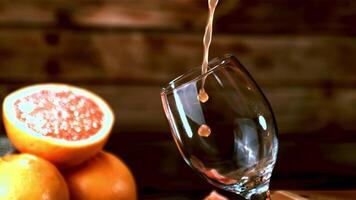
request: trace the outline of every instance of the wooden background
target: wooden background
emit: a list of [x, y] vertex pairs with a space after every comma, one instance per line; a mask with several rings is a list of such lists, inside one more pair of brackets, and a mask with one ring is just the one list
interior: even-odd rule
[[[207, 0], [87, 0], [75, 1], [53, 0], [1, 0], [0, 8], [0, 98], [21, 86], [41, 82], [65, 82], [85, 87], [98, 93], [108, 100], [117, 116], [117, 122], [107, 148], [123, 158], [134, 172], [142, 199], [154, 199], [156, 194], [171, 196], [193, 196], [209, 190], [210, 186], [188, 168], [181, 158], [172, 140], [160, 101], [160, 87], [176, 76], [201, 63], [202, 55], [202, 38], [207, 15]], [[279, 128], [281, 146], [277, 165], [273, 174], [272, 188], [290, 189], [313, 188], [356, 188], [356, 76], [356, 0], [222, 0], [216, 12], [211, 57], [229, 53], [235, 54], [251, 73], [260, 85], [270, 101], [275, 112]]]

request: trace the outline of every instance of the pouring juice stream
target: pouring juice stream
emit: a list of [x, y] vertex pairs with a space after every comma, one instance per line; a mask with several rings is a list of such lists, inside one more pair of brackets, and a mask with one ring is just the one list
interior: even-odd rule
[[[208, 0], [209, 12], [207, 23], [205, 29], [205, 33], [203, 39], [204, 52], [203, 57], [202, 66], [201, 64], [202, 70], [202, 74], [206, 73], [208, 69], [209, 53], [209, 48], [211, 43], [213, 26], [213, 20], [216, 6], [217, 6], [219, 0]], [[204, 88], [205, 82], [206, 77], [203, 77], [202, 81], [202, 85], [197, 98], [200, 102], [204, 103], [208, 101], [209, 100], [209, 96], [207, 92], [206, 92]], [[209, 126], [205, 124], [202, 124], [198, 130], [198, 133], [200, 136], [207, 137], [210, 135], [211, 131]]]

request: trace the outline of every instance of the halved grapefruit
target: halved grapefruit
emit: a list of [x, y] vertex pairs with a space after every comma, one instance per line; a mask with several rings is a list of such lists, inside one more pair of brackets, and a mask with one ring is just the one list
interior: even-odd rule
[[113, 125], [114, 117], [112, 110], [106, 102], [96, 94], [84, 89], [64, 84], [39, 84], [22, 88], [10, 94], [4, 99], [3, 106], [3, 118], [6, 131], [9, 138], [12, 143], [19, 151], [34, 154], [44, 158], [52, 162], [62, 168], [78, 165], [101, 150], [107, 141]]
[[29, 154], [11, 154], [0, 158], [0, 199], [5, 200], [45, 200], [69, 200], [69, 193], [67, 185], [64, 178], [55, 166], [48, 161], [39, 157]]

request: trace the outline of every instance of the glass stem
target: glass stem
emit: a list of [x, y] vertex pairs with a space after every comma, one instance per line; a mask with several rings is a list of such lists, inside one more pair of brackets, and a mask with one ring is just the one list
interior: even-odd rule
[[259, 194], [253, 194], [250, 199], [251, 200], [272, 200], [270, 196], [270, 193], [268, 189], [267, 191]]

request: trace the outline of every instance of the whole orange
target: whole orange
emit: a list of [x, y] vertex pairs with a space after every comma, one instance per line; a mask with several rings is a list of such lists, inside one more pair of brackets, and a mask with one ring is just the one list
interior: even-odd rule
[[46, 160], [29, 154], [12, 154], [0, 158], [0, 199], [13, 200], [69, 200], [69, 192], [65, 180], [55, 166]]
[[133, 175], [130, 170], [124, 162], [114, 155], [105, 151], [101, 151], [93, 157], [86, 161], [80, 165], [70, 169], [66, 169], [63, 174], [67, 182], [71, 197], [72, 200], [133, 200], [137, 199], [137, 190], [135, 181]]

